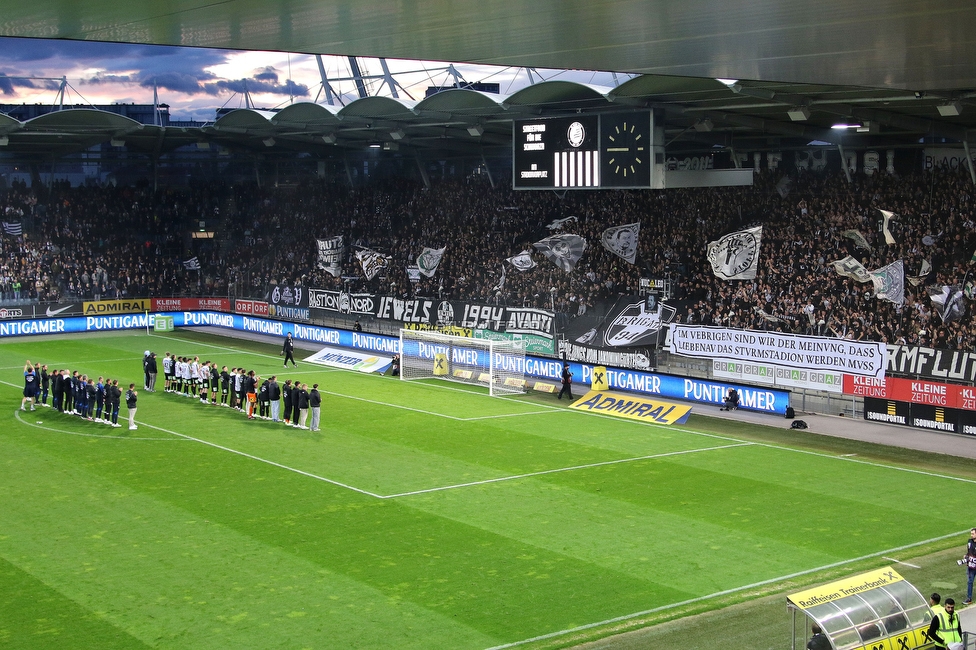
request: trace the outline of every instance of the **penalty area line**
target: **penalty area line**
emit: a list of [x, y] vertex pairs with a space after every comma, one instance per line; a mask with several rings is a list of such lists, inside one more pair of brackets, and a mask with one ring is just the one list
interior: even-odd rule
[[964, 530], [893, 548], [781, 576], [733, 588], [694, 598], [604, 620], [509, 643], [490, 647], [485, 650], [503, 650], [517, 647], [530, 643], [552, 639], [612, 624], [618, 623], [688, 605], [756, 588], [810, 574], [874, 558], [886, 559], [886, 555], [965, 534], [969, 530]]

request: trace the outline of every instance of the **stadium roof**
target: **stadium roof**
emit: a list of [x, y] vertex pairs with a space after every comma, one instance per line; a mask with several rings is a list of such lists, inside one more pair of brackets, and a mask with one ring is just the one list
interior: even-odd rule
[[[505, 96], [464, 89], [447, 90], [419, 102], [371, 96], [340, 107], [299, 103], [274, 113], [255, 110], [234, 111], [201, 129], [155, 127], [84, 111], [64, 111], [22, 122], [0, 118], [0, 151], [23, 157], [49, 158], [104, 142], [123, 142], [126, 149], [157, 155], [192, 142], [212, 142], [232, 150], [266, 154], [301, 151], [324, 157], [373, 146], [417, 154], [495, 155], [510, 149], [512, 118], [653, 108], [664, 111], [669, 150], [708, 151], [722, 146], [742, 151], [806, 146], [813, 141], [848, 147], [916, 146], [921, 141], [965, 142], [976, 126], [976, 13], [963, 4], [896, 1], [883, 5], [826, 0], [819, 3], [648, 2], [605, 0], [582, 3], [547, 1], [532, 3], [368, 3], [333, 0], [290, 0], [287, 4], [260, 1], [119, 3], [102, 0], [56, 0], [40, 3], [14, 3], [5, 9], [0, 35], [46, 37], [426, 59], [645, 73], [612, 89], [559, 80], [542, 82]], [[837, 123], [856, 124], [860, 129], [832, 130]]]

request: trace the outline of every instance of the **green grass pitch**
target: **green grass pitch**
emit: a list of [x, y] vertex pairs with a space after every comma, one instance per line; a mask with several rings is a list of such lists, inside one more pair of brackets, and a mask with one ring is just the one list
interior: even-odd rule
[[[10, 340], [0, 343], [0, 393], [6, 406], [0, 429], [0, 646], [15, 648], [327, 648], [468, 649], [549, 647], [602, 635], [624, 622], [693, 605], [701, 611], [789, 576], [816, 579], [828, 568], [952, 535], [953, 545], [970, 525], [976, 482], [959, 471], [868, 459], [754, 436], [748, 425], [693, 416], [684, 427], [659, 427], [571, 411], [550, 396], [500, 398], [445, 382], [407, 382], [302, 364], [282, 372], [277, 347], [193, 333], [160, 336], [132, 333]], [[241, 414], [161, 392], [140, 394], [137, 431], [114, 429], [48, 410], [19, 411], [24, 359], [142, 385], [141, 359], [144, 349], [199, 357], [319, 385], [323, 395], [323, 431], [315, 433], [262, 421], [246, 421]]]

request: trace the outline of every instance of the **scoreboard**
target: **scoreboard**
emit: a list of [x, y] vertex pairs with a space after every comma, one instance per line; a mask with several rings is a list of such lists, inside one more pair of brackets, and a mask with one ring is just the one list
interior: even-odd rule
[[515, 121], [513, 137], [513, 184], [515, 189], [588, 189], [611, 188], [650, 188], [655, 150], [663, 153], [663, 146], [654, 147], [652, 116], [650, 110], [625, 113], [566, 117]]

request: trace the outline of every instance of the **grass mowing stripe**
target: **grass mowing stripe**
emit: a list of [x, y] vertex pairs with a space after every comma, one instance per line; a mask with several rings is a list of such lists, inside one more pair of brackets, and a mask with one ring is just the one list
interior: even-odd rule
[[166, 429], [149, 423], [139, 422], [140, 425], [145, 426], [189, 440], [247, 458], [320, 481], [324, 482], [375, 498], [383, 498], [382, 496], [350, 485], [295, 468], [267, 459], [198, 438]]
[[601, 621], [595, 622], [510, 643], [490, 647], [484, 650], [503, 650], [541, 641], [548, 640], [588, 630], [606, 626], [705, 601], [750, 590], [850, 564], [896, 552], [913, 548], [963, 535], [969, 529], [885, 550], [855, 558], [851, 558], [834, 563], [773, 578], [755, 583], [713, 593], [706, 595]]
[[22, 418], [19, 411], [15, 409], [14, 417], [22, 423], [28, 426], [61, 434], [84, 437], [122, 440], [133, 441], [158, 441], [181, 442], [186, 441], [182, 438], [166, 437], [132, 437], [121, 435], [95, 434], [69, 431], [62, 429], [57, 429], [26, 421]]
[[714, 447], [676, 451], [631, 458], [620, 459], [567, 467], [558, 468], [516, 475], [495, 478], [447, 486], [436, 487], [397, 494], [387, 495], [381, 498], [392, 498], [403, 497], [488, 484], [571, 471], [659, 458], [670, 456], [718, 450], [734, 447], [751, 445], [753, 443], [743, 442], [743, 443]]

